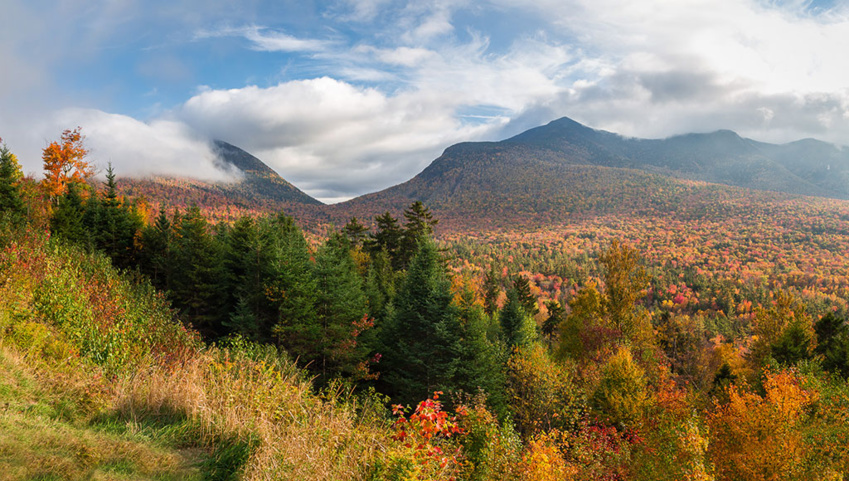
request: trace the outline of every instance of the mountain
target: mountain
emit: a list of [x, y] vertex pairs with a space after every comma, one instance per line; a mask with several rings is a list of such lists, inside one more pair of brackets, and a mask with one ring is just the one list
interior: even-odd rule
[[672, 213], [692, 215], [705, 211], [705, 206], [733, 199], [772, 200], [801, 195], [849, 199], [849, 155], [833, 145], [811, 140], [779, 145], [756, 142], [726, 130], [703, 134], [690, 134], [661, 139], [637, 139], [590, 128], [566, 117], [500, 142], [467, 142], [449, 147], [421, 173], [405, 183], [331, 207], [338, 214], [350, 212], [363, 218], [386, 210], [395, 211], [415, 200], [423, 201], [451, 223], [491, 225], [513, 225], [526, 222], [539, 223], [563, 220], [569, 217], [613, 213], [642, 214]]
[[248, 199], [267, 200], [290, 203], [296, 203], [312, 205], [323, 205], [320, 201], [311, 197], [284, 179], [259, 159], [245, 151], [224, 141], [216, 140], [214, 144], [220, 160], [223, 164], [233, 166], [244, 174], [243, 180], [230, 186], [231, 189], [240, 193]]
[[259, 159], [242, 149], [223, 141], [216, 140], [213, 144], [218, 157], [217, 162], [222, 169], [226, 171], [235, 169], [242, 175], [231, 182], [207, 182], [195, 179], [157, 176], [139, 179], [129, 178], [121, 178], [118, 182], [119, 188], [123, 194], [135, 197], [144, 197], [151, 203], [183, 208], [195, 203], [213, 218], [227, 218], [248, 212], [285, 210], [296, 215], [308, 213], [312, 208], [324, 205], [319, 201], [311, 197], [284, 179]]

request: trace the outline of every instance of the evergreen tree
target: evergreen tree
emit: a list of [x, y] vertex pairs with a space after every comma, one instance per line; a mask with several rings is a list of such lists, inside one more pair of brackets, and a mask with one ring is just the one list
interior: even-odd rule
[[391, 316], [391, 304], [396, 295], [395, 278], [396, 277], [391, 265], [391, 261], [386, 250], [381, 250], [372, 256], [372, 262], [370, 263], [365, 283], [365, 290], [368, 301], [370, 314], [375, 320], [378, 327]]
[[438, 223], [438, 219], [434, 219], [432, 214], [428, 208], [420, 201], [415, 201], [411, 206], [404, 211], [403, 215], [405, 219], [404, 229], [402, 235], [399, 256], [399, 263], [405, 268], [415, 254], [420, 239], [431, 236], [433, 232], [433, 227]]
[[536, 299], [531, 293], [530, 284], [527, 278], [517, 274], [513, 279], [513, 287], [516, 292], [519, 301], [526, 313], [532, 317], [539, 313], [539, 308]]
[[136, 235], [143, 227], [143, 221], [133, 206], [122, 202], [118, 197], [114, 171], [110, 163], [107, 169], [106, 180], [106, 189], [101, 200], [95, 197], [90, 199], [86, 206], [85, 224], [90, 230], [94, 246], [107, 254], [116, 266], [126, 268], [137, 264], [137, 255], [134, 242]]
[[22, 222], [25, 216], [25, 207], [21, 196], [19, 184], [23, 176], [21, 172], [20, 166], [15, 155], [11, 153], [5, 143], [0, 143], [0, 215], [15, 223]]
[[315, 344], [321, 336], [321, 329], [316, 315], [317, 285], [310, 253], [307, 243], [302, 233], [294, 223], [292, 218], [280, 214], [269, 221], [270, 239], [271, 276], [265, 290], [268, 299], [272, 304], [276, 317], [272, 331], [274, 336], [287, 351], [303, 363], [315, 361]]
[[226, 283], [227, 287], [226, 310], [231, 313], [225, 325], [229, 331], [237, 333], [248, 339], [258, 342], [269, 342], [271, 338], [271, 330], [275, 318], [272, 307], [265, 294], [265, 286], [272, 277], [271, 268], [269, 230], [261, 227], [261, 223], [248, 216], [239, 219], [227, 230], [220, 235], [224, 251], [224, 265], [226, 272]]
[[[141, 251], [139, 255], [141, 271], [149, 277], [153, 285], [159, 289], [169, 291], [171, 287], [172, 264], [174, 235], [172, 224], [167, 215], [165, 209], [161, 209], [153, 223], [143, 228], [141, 235]], [[175, 213], [175, 217], [179, 218], [179, 214]]]
[[357, 336], [353, 334], [358, 323], [367, 317], [367, 300], [363, 290], [363, 281], [350, 254], [350, 244], [346, 238], [334, 233], [316, 254], [315, 275], [318, 287], [318, 296], [316, 306], [320, 328], [320, 335], [315, 346], [317, 361], [315, 368], [325, 380], [336, 374], [353, 374], [358, 363], [366, 358], [367, 354], [357, 343]]
[[223, 311], [223, 272], [221, 252], [210, 233], [208, 223], [198, 207], [193, 205], [175, 226], [175, 249], [172, 285], [172, 298], [176, 307], [180, 309], [184, 320], [190, 323], [208, 338], [214, 338], [223, 334], [222, 321], [226, 319], [227, 313]]
[[396, 298], [394, 314], [383, 333], [385, 352], [381, 379], [387, 383], [389, 392], [397, 402], [412, 404], [426, 398], [436, 390], [453, 390], [460, 350], [461, 331], [456, 309], [451, 302], [453, 298], [443, 262], [435, 245], [430, 239], [424, 238], [421, 243], [412, 261], [406, 278]]
[[795, 365], [800, 361], [812, 358], [812, 350], [813, 338], [811, 330], [806, 328], [798, 323], [793, 323], [785, 329], [779, 338], [771, 347], [772, 357], [782, 365], [791, 366]]
[[86, 210], [80, 191], [80, 186], [75, 182], [69, 182], [65, 191], [58, 199], [56, 207], [53, 210], [50, 220], [50, 227], [51, 235], [79, 245], [89, 246], [91, 239], [89, 233], [83, 221]]
[[499, 321], [501, 328], [504, 342], [511, 348], [515, 346], [522, 347], [532, 342], [536, 337], [535, 327], [528, 317], [519, 299], [517, 290], [512, 288], [507, 291], [507, 300], [503, 308], [499, 317]]
[[832, 313], [828, 313], [821, 318], [814, 326], [816, 335], [817, 345], [815, 349], [816, 354], [822, 356], [822, 362], [823, 368], [831, 372], [837, 373], [845, 378], [849, 377], [849, 326], [844, 319]]
[[397, 220], [391, 216], [388, 211], [383, 214], [375, 217], [376, 229], [374, 233], [369, 235], [366, 245], [367, 251], [373, 255], [381, 251], [386, 251], [391, 261], [392, 266], [394, 270], [399, 270], [404, 267], [400, 256], [403, 232]]
[[359, 220], [355, 217], [351, 217], [351, 218], [342, 229], [342, 233], [348, 240], [353, 248], [357, 248], [361, 247], [367, 238], [368, 228], [359, 222]]
[[549, 343], [549, 347], [551, 347], [552, 340], [555, 332], [563, 321], [565, 320], [565, 310], [560, 303], [555, 300], [546, 301], [546, 307], [548, 311], [548, 316], [542, 326], [542, 333]]
[[506, 375], [505, 368], [508, 355], [502, 343], [489, 339], [490, 323], [494, 322], [491, 317], [486, 315], [481, 307], [472, 303], [464, 303], [459, 309], [459, 316], [461, 324], [461, 334], [460, 354], [457, 365], [456, 382], [456, 387], [472, 395], [482, 391], [486, 395], [487, 403], [502, 420], [509, 413], [508, 398], [506, 391]]
[[484, 310], [487, 315], [491, 317], [495, 314], [498, 309], [498, 302], [501, 292], [501, 277], [496, 270], [495, 264], [491, 264], [490, 269], [487, 273], [484, 280]]

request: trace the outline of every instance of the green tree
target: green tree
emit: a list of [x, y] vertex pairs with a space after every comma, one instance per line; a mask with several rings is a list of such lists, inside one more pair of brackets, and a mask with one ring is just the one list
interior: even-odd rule
[[564, 321], [566, 312], [559, 302], [555, 300], [550, 300], [545, 303], [548, 313], [548, 315], [542, 325], [542, 334], [546, 339], [550, 347], [552, 343], [555, 332]]
[[272, 272], [265, 291], [275, 310], [276, 321], [272, 330], [280, 345], [304, 364], [315, 360], [315, 344], [322, 335], [316, 312], [317, 293], [318, 287], [308, 245], [302, 233], [291, 217], [280, 214], [269, 222], [271, 245], [271, 266]]
[[383, 331], [385, 352], [381, 379], [388, 385], [388, 391], [396, 401], [403, 403], [415, 403], [437, 390], [451, 391], [455, 388], [455, 375], [460, 352], [461, 331], [456, 308], [452, 303], [453, 297], [443, 261], [435, 244], [429, 239], [423, 238], [396, 299], [394, 315]]
[[822, 357], [822, 366], [828, 371], [837, 373], [845, 378], [849, 377], [849, 326], [844, 319], [832, 313], [827, 313], [814, 326], [817, 343], [815, 352]]
[[420, 239], [431, 236], [433, 232], [433, 227], [438, 223], [438, 219], [434, 219], [432, 214], [428, 208], [420, 201], [414, 201], [403, 213], [405, 221], [401, 241], [401, 246], [399, 254], [399, 262], [405, 269], [414, 255], [419, 243]]
[[404, 233], [398, 222], [388, 211], [383, 214], [375, 217], [376, 228], [375, 232], [371, 234], [365, 243], [367, 251], [373, 255], [381, 251], [386, 251], [391, 261], [392, 266], [394, 270], [400, 270], [404, 267], [401, 257], [402, 238]]
[[224, 266], [226, 270], [226, 311], [230, 313], [229, 319], [225, 320], [225, 325], [229, 331], [239, 334], [248, 339], [259, 342], [268, 342], [272, 341], [271, 330], [276, 318], [273, 308], [266, 295], [266, 286], [272, 276], [272, 267], [270, 241], [270, 229], [265, 228], [266, 221], [258, 221], [246, 216], [237, 220], [232, 227], [221, 234], [224, 253]]
[[533, 317], [539, 313], [539, 308], [536, 299], [531, 292], [529, 280], [523, 276], [517, 274], [513, 279], [513, 288], [516, 292], [519, 301], [527, 314]]
[[356, 217], [351, 217], [351, 218], [342, 229], [342, 233], [348, 240], [353, 248], [358, 248], [362, 246], [367, 237], [368, 231], [369, 229], [361, 223], [359, 221]]
[[172, 285], [172, 299], [175, 305], [181, 312], [183, 320], [190, 323], [208, 338], [215, 338], [223, 334], [222, 322], [228, 314], [223, 310], [224, 288], [224, 274], [221, 251], [211, 234], [208, 222], [197, 206], [193, 205], [179, 220], [179, 224], [175, 225], [174, 262]]
[[94, 246], [107, 254], [112, 260], [114, 265], [123, 268], [128, 268], [137, 264], [137, 254], [135, 244], [135, 238], [143, 226], [143, 221], [133, 205], [124, 202], [118, 197], [116, 179], [111, 163], [107, 168], [105, 188], [102, 198], [94, 197], [90, 198], [86, 205], [85, 223], [91, 234]]
[[366, 359], [368, 353], [357, 342], [360, 328], [359, 323], [368, 317], [367, 299], [363, 291], [363, 281], [350, 254], [350, 244], [346, 238], [338, 234], [333, 234], [319, 250], [316, 256], [315, 273], [318, 289], [318, 294], [316, 306], [320, 328], [320, 336], [315, 346], [317, 358], [315, 369], [325, 380], [334, 375], [340, 374], [351, 375], [355, 373], [358, 364]]
[[[141, 234], [141, 250], [139, 257], [142, 272], [148, 276], [155, 287], [168, 292], [171, 288], [171, 281], [173, 269], [174, 241], [174, 231], [172, 222], [168, 217], [165, 209], [161, 209], [153, 223], [143, 228]], [[179, 223], [180, 216], [178, 211], [174, 213], [175, 223]]]
[[528, 316], [519, 298], [515, 288], [512, 288], [507, 291], [507, 300], [499, 316], [499, 321], [504, 341], [511, 348], [515, 346], [521, 347], [529, 344], [536, 339], [536, 333], [535, 326]]
[[5, 143], [0, 138], [0, 215], [15, 223], [19, 223], [23, 221], [26, 213], [24, 203], [21, 196], [19, 183], [23, 177], [20, 166], [15, 155], [10, 151]]
[[498, 311], [498, 303], [501, 292], [501, 276], [496, 270], [495, 264], [493, 262], [485, 276], [484, 283], [484, 310], [487, 315], [491, 317]]
[[83, 199], [80, 193], [80, 187], [78, 183], [74, 182], [69, 182], [63, 194], [58, 197], [56, 207], [54, 208], [50, 218], [50, 227], [51, 235], [65, 240], [72, 243], [84, 246], [89, 246], [91, 239], [90, 233], [86, 227], [84, 221], [84, 217], [86, 210]]

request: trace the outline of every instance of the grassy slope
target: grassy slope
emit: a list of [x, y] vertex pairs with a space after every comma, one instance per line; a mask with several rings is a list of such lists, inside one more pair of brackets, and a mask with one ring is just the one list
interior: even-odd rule
[[6, 346], [0, 349], [0, 479], [7, 480], [29, 479], [63, 479], [130, 480], [144, 479], [179, 480], [202, 479], [203, 450], [176, 447], [154, 431], [145, 431], [132, 424], [104, 419], [86, 419], [86, 411], [75, 398], [55, 389], [41, 378], [49, 373], [34, 371], [30, 362], [13, 348]]
[[340, 401], [340, 392], [319, 397], [292, 363], [273, 349], [247, 345], [230, 348], [205, 348], [174, 320], [163, 298], [143, 283], [134, 282], [116, 272], [102, 256], [92, 255], [47, 240], [44, 235], [30, 231], [0, 237], [0, 330], [0, 479], [366, 479], [390, 440], [381, 407]]

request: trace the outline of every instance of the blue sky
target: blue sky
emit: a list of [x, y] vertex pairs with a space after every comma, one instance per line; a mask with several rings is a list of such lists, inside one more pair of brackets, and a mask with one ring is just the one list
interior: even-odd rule
[[208, 140], [217, 137], [247, 149], [311, 195], [331, 203], [410, 179], [452, 143], [469, 140], [498, 140], [562, 116], [628, 136], [661, 137], [694, 131], [730, 129], [759, 140], [781, 142], [811, 137], [849, 145], [849, 20], [847, 5], [838, 1], [766, 0], [583, 0], [394, 1], [386, 0], [293, 1], [171, 0], [4, 0], [4, 28], [0, 30], [0, 134], [22, 160], [27, 171], [40, 171], [39, 150], [66, 128], [82, 126], [95, 163], [112, 162], [120, 175], [190, 175], [219, 181], [230, 175], [215, 169]]

